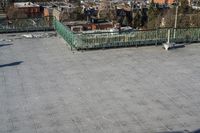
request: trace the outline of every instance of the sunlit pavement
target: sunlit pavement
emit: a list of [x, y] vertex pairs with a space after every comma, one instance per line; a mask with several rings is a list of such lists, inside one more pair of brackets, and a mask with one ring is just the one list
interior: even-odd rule
[[200, 48], [200, 44], [187, 45], [183, 48], [166, 51], [159, 46], [132, 48], [126, 48], [91, 51], [71, 51], [62, 39], [58, 37], [26, 39], [15, 36], [9, 36], [0, 34], [0, 133], [146, 133], [167, 132], [189, 130], [191, 131], [200, 128]]

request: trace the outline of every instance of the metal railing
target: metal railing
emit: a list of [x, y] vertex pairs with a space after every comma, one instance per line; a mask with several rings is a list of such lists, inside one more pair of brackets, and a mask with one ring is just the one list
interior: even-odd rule
[[[129, 32], [120, 32], [88, 33], [76, 34], [71, 31], [68, 27], [64, 25], [60, 22], [54, 17], [43, 17], [41, 18], [18, 19], [13, 20], [9, 20], [1, 21], [0, 26], [0, 33], [24, 32], [41, 31], [56, 30], [71, 47], [72, 48], [74, 48], [78, 50], [97, 49], [107, 48], [124, 47], [136, 46], [153, 45], [158, 45], [163, 43], [167, 41], [168, 35], [168, 30], [170, 30], [170, 42], [180, 43], [191, 42], [200, 42], [200, 27], [178, 28], [175, 29], [173, 28], [154, 29], [150, 30], [136, 30]], [[175, 37], [174, 39], [174, 32], [176, 32]]]
[[8, 19], [1, 20], [0, 27], [0, 33], [7, 33], [22, 32], [26, 32], [41, 31], [45, 31], [54, 30], [52, 22], [53, 17], [42, 17], [40, 18], [23, 18], [7, 20]]
[[71, 48], [75, 48], [78, 49], [79, 45], [83, 44], [82, 43], [82, 42], [78, 36], [71, 31], [67, 26], [65, 26], [54, 17], [53, 22], [53, 24], [55, 29], [63, 38], [71, 47]]
[[[200, 27], [184, 28], [176, 28], [178, 29], [170, 28], [157, 29], [147, 30], [137, 30], [130, 32], [123, 32], [119, 33], [119, 32], [89, 33], [76, 34], [74, 33], [66, 26], [54, 19], [54, 26], [56, 31], [64, 38], [70, 46], [78, 50], [97, 49], [107, 48], [124, 47], [135, 46], [154, 45], [158, 45], [167, 42], [168, 36], [168, 30], [170, 30], [170, 42], [180, 43], [191, 42], [199, 42], [200, 40]], [[176, 36], [174, 39], [174, 32], [176, 32]]]

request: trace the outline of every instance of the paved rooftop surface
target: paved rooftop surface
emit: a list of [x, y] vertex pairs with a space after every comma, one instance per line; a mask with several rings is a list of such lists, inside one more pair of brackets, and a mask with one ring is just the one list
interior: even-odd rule
[[[0, 133], [152, 133], [163, 132], [182, 131], [186, 129], [191, 131], [200, 128], [200, 44], [187, 45], [186, 47], [169, 51], [165, 51], [160, 47], [150, 47], [128, 48], [103, 50], [79, 52], [76, 51], [72, 52], [65, 44], [63, 40], [57, 37], [33, 39], [21, 39], [16, 36], [0, 35]], [[12, 41], [4, 40], [10, 38], [17, 38]]]

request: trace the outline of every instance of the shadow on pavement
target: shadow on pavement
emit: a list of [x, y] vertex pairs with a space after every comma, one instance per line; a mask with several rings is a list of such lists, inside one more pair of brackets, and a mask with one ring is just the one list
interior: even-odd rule
[[173, 131], [159, 132], [155, 132], [158, 133], [200, 133], [200, 129], [196, 129], [198, 130], [190, 131], [186, 130], [182, 131]]
[[164, 132], [155, 132], [158, 133], [191, 133], [193, 132], [185, 131], [168, 131]]
[[176, 49], [179, 48], [184, 48], [186, 46], [184, 45], [178, 45], [173, 47]]
[[200, 129], [198, 129], [192, 132], [193, 133], [200, 133]]
[[14, 44], [0, 44], [0, 47], [9, 46]]
[[182, 48], [185, 48], [185, 45], [183, 44], [175, 44], [174, 46], [169, 48], [169, 50]]
[[4, 64], [0, 65], [0, 68], [5, 67], [7, 67], [19, 65], [24, 62], [22, 61], [17, 61], [19, 62], [14, 62], [6, 64]]

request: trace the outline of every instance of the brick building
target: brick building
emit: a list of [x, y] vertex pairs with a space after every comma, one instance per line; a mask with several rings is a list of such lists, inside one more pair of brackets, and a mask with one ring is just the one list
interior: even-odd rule
[[173, 4], [175, 0], [154, 0], [155, 3], [162, 4], [169, 4], [169, 5]]
[[36, 17], [40, 15], [41, 14], [40, 10], [40, 6], [36, 4], [34, 4], [30, 2], [21, 2], [17, 3], [14, 3], [14, 8], [16, 8], [20, 10], [26, 14], [27, 14], [28, 17]]
[[[154, 0], [154, 3], [163, 4], [169, 4], [170, 5], [176, 2], [178, 0]], [[191, 4], [192, 0], [188, 0], [189, 6]]]
[[42, 15], [40, 6], [36, 4], [34, 4], [30, 2], [15, 2], [17, 3], [13, 3], [12, 7], [11, 5], [7, 12], [7, 15], [8, 19], [17, 18], [32, 17], [40, 17]]

